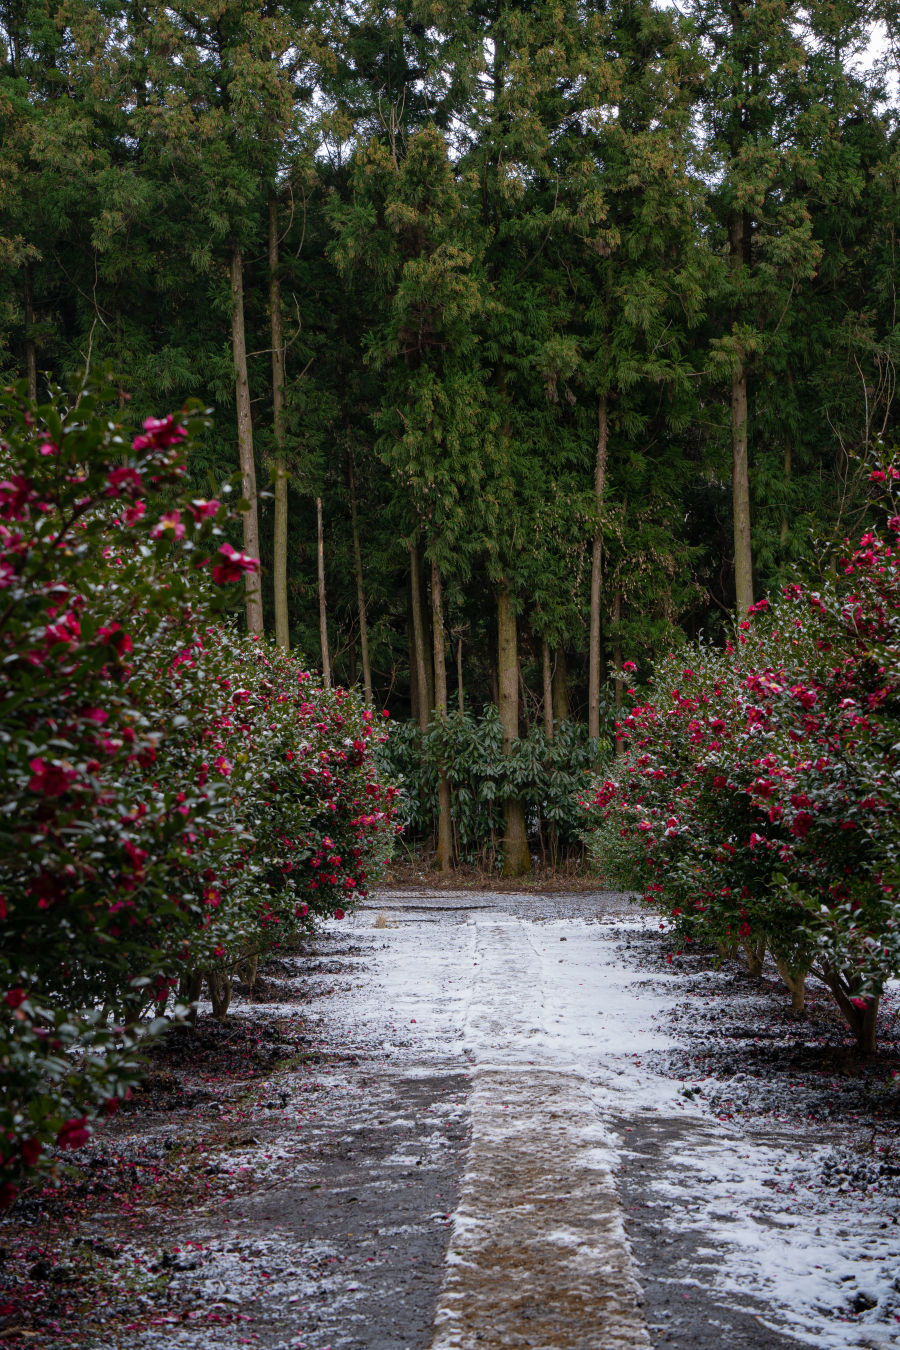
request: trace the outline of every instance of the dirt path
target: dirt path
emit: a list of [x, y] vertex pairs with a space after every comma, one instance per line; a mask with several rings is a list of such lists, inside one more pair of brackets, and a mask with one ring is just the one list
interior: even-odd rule
[[[350, 920], [328, 926], [312, 954], [270, 967], [266, 1002], [237, 1002], [228, 1028], [207, 1028], [226, 1050], [238, 1033], [271, 1056], [272, 1070], [246, 1077], [207, 1072], [189, 1046], [172, 1068], [174, 1106], [151, 1105], [110, 1125], [64, 1194], [11, 1214], [0, 1230], [0, 1346], [77, 1346], [81, 1350], [234, 1350], [247, 1345], [279, 1350], [622, 1350], [670, 1346], [685, 1350], [839, 1350], [900, 1345], [900, 1124], [888, 1055], [863, 1076], [842, 1059], [840, 1028], [813, 988], [809, 1022], [796, 1026], [772, 990], [712, 969], [707, 959], [670, 963], [658, 928], [617, 896], [384, 892]], [[142, 1190], [143, 1169], [154, 1167], [159, 1179]]]

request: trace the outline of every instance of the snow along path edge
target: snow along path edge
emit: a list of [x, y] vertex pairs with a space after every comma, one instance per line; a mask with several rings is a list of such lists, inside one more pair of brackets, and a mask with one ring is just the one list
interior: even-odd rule
[[608, 1164], [609, 1145], [579, 1065], [547, 1041], [547, 1019], [555, 1000], [548, 1000], [541, 959], [525, 925], [515, 918], [471, 916], [469, 923], [475, 930], [472, 990], [466, 1018], [465, 1038], [474, 1061], [470, 1108], [471, 1136], [437, 1309], [432, 1350], [488, 1350], [520, 1346], [533, 1350], [649, 1350], [650, 1343], [616, 1189]]

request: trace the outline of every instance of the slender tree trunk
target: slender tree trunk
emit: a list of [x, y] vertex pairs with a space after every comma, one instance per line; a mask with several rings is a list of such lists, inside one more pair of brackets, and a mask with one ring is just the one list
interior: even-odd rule
[[412, 616], [412, 604], [410, 599], [407, 620], [407, 634], [409, 658], [410, 698], [410, 717], [415, 722], [420, 722], [419, 704], [419, 685], [414, 628]]
[[456, 660], [457, 668], [457, 679], [458, 711], [461, 718], [464, 714], [464, 696], [463, 673], [463, 640], [461, 635], [457, 640]]
[[783, 548], [788, 540], [790, 533], [788, 494], [790, 489], [792, 473], [792, 449], [790, 441], [786, 441], [784, 451], [785, 506], [782, 518], [780, 533], [780, 542]]
[[[446, 726], [447, 712], [447, 687], [442, 589], [442, 581], [437, 563], [432, 558], [431, 576], [433, 647], [435, 690], [435, 710], [442, 723]], [[438, 793], [437, 865], [442, 873], [446, 875], [451, 871], [452, 853], [451, 794], [445, 765], [440, 765]]]
[[556, 649], [552, 680], [552, 692], [553, 720], [556, 725], [569, 720], [570, 713], [567, 660], [565, 650], [562, 646]]
[[323, 525], [323, 505], [321, 497], [316, 497], [317, 523], [318, 600], [319, 604], [320, 639], [324, 688], [330, 689], [332, 680], [328, 637], [325, 580], [324, 532]]
[[353, 457], [351, 452], [348, 458], [348, 477], [351, 507], [351, 520], [356, 578], [358, 610], [360, 630], [360, 644], [363, 673], [363, 683], [366, 706], [371, 707], [373, 703], [372, 683], [368, 639], [368, 630], [364, 584], [358, 518], [358, 510]]
[[273, 577], [276, 644], [287, 651], [290, 645], [287, 576], [288, 482], [284, 459], [285, 437], [285, 355], [281, 309], [281, 293], [279, 267], [278, 207], [276, 197], [271, 195], [268, 206], [269, 301], [272, 356], [273, 424], [276, 453], [274, 471], [274, 490]]
[[621, 638], [618, 626], [621, 621], [622, 598], [621, 591], [617, 590], [614, 595], [612, 617], [615, 626], [614, 642], [615, 692], [616, 722], [617, 727], [616, 742], [616, 755], [620, 758], [624, 753], [624, 741], [618, 731], [623, 703], [624, 686], [622, 673], [623, 661]]
[[423, 734], [427, 729], [429, 721], [430, 703], [426, 673], [424, 628], [422, 611], [420, 562], [417, 544], [411, 544], [409, 548], [412, 616], [414, 644], [415, 674], [417, 685], [419, 724]]
[[[731, 419], [733, 466], [733, 499], [734, 565], [736, 604], [739, 615], [745, 615], [753, 603], [753, 571], [751, 531], [748, 438], [748, 378], [745, 364], [742, 358], [732, 374], [731, 391]], [[729, 223], [729, 237], [733, 274], [737, 277], [743, 269], [749, 245], [750, 224], [745, 212], [736, 210]]]
[[[510, 756], [519, 733], [519, 710], [518, 706], [519, 668], [516, 618], [513, 610], [508, 586], [504, 584], [498, 591], [498, 666], [499, 708], [503, 734], [503, 753]], [[531, 865], [523, 804], [519, 798], [507, 797], [504, 804], [505, 830], [503, 845], [504, 853], [503, 874], [509, 876], [520, 876], [528, 872]]]
[[860, 1008], [852, 1001], [857, 992], [851, 983], [839, 971], [823, 961], [821, 974], [857, 1042], [861, 1055], [866, 1056], [875, 1052], [877, 1045], [877, 1020], [880, 1002], [880, 993], [867, 999], [864, 1007]]
[[552, 739], [554, 732], [554, 723], [552, 685], [552, 666], [550, 648], [546, 639], [542, 639], [543, 711], [545, 733], [548, 739]]
[[601, 684], [600, 615], [603, 534], [602, 529], [602, 512], [606, 481], [608, 434], [607, 400], [605, 395], [600, 398], [598, 409], [598, 434], [595, 467], [595, 507], [596, 515], [592, 551], [590, 607], [588, 731], [591, 738], [598, 738], [600, 734], [600, 688]]
[[[232, 340], [239, 453], [243, 496], [250, 506], [243, 516], [243, 544], [245, 553], [258, 560], [260, 556], [257, 493], [244, 320], [243, 281], [243, 261], [239, 246], [235, 243], [232, 250], [231, 273], [232, 305]], [[246, 576], [246, 616], [249, 633], [262, 635], [263, 630], [261, 579], [259, 573], [247, 572]]]
[[26, 264], [24, 271], [24, 315], [26, 374], [29, 400], [37, 400], [37, 375], [36, 346], [34, 336], [34, 328], [35, 320], [33, 298], [33, 277], [31, 264]]

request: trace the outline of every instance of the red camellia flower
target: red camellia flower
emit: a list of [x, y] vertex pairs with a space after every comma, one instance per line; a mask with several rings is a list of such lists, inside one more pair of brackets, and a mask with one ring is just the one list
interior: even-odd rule
[[29, 515], [29, 506], [37, 500], [37, 494], [33, 489], [29, 481], [20, 475], [16, 475], [13, 479], [0, 482], [0, 518], [18, 520], [27, 519]]
[[114, 647], [120, 656], [129, 653], [133, 650], [133, 644], [129, 635], [121, 629], [121, 625], [117, 622], [98, 627], [98, 637], [104, 642]]
[[232, 545], [227, 543], [222, 545], [218, 551], [223, 560], [212, 567], [212, 577], [214, 582], [219, 585], [227, 584], [239, 580], [244, 574], [257, 572], [260, 568], [260, 561], [236, 550]]
[[137, 450], [166, 448], [179, 444], [187, 435], [187, 429], [177, 422], [174, 413], [162, 419], [148, 417], [143, 423], [144, 434], [133, 438], [132, 449]]
[[0, 1208], [7, 1208], [12, 1204], [16, 1197], [17, 1193], [17, 1187], [11, 1183], [0, 1183]]
[[151, 537], [157, 539], [169, 536], [176, 541], [185, 537], [185, 526], [182, 522], [180, 512], [176, 509], [163, 513], [160, 519], [150, 530]]
[[51, 797], [59, 796], [66, 792], [71, 784], [78, 778], [76, 770], [68, 769], [54, 765], [46, 765], [41, 757], [30, 760], [29, 766], [33, 772], [29, 784], [30, 790]]
[[141, 473], [135, 468], [126, 466], [112, 469], [107, 477], [108, 485], [106, 489], [106, 496], [116, 498], [123, 494], [134, 497], [140, 495], [143, 489], [143, 483]]
[[26, 992], [20, 986], [7, 991], [4, 997], [4, 1003], [12, 1009], [18, 1009], [27, 997]]
[[339, 907], [334, 910], [334, 918], [341, 921], [345, 916], [345, 911]]
[[206, 518], [214, 518], [217, 514], [221, 506], [221, 502], [215, 499], [208, 500], [202, 499], [195, 499], [190, 502], [188, 507], [195, 521], [199, 522]]
[[73, 1150], [83, 1146], [90, 1140], [91, 1132], [88, 1126], [86, 1115], [79, 1118], [71, 1118], [65, 1122], [57, 1135], [57, 1146], [64, 1150]]
[[20, 1152], [24, 1161], [27, 1166], [32, 1167], [36, 1166], [42, 1152], [42, 1143], [36, 1138], [31, 1138], [23, 1141], [20, 1147]]

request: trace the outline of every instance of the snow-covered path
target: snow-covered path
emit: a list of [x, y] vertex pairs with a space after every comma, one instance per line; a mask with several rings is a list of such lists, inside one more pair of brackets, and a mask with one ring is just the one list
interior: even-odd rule
[[[895, 1090], [841, 1063], [840, 1032], [821, 993], [803, 1024], [783, 1013], [780, 990], [698, 957], [670, 964], [656, 922], [612, 893], [563, 895], [381, 891], [354, 915], [325, 925], [307, 952], [272, 960], [259, 998], [234, 1000], [232, 1028], [251, 1040], [268, 1028], [286, 1038], [283, 1062], [218, 1101], [209, 1083], [204, 1114], [117, 1116], [108, 1142], [124, 1158], [172, 1158], [192, 1188], [183, 1208], [136, 1208], [125, 1221], [102, 1198], [72, 1231], [71, 1242], [110, 1252], [145, 1281], [126, 1297], [111, 1294], [103, 1334], [64, 1342], [91, 1350], [493, 1350], [883, 1350], [900, 1344], [900, 1141]], [[226, 1025], [209, 1042], [228, 1041]]]
[[[380, 930], [364, 984], [349, 992], [340, 1015], [391, 1031], [383, 1046], [419, 1073], [424, 1063], [460, 1060], [468, 1064], [472, 1134], [437, 1315], [433, 1350], [526, 1346], [541, 1350], [669, 1345], [707, 1350], [808, 1345], [824, 1350], [899, 1345], [895, 1284], [900, 1256], [895, 1201], [874, 1202], [849, 1225], [847, 1211], [822, 1196], [817, 1157], [828, 1149], [786, 1137], [752, 1138], [738, 1123], [716, 1118], [681, 1080], [658, 1069], [674, 1040], [660, 1028], [681, 994], [677, 977], [642, 971], [623, 958], [622, 935], [647, 926], [638, 914], [556, 918], [534, 913], [533, 899], [436, 893], [382, 895], [378, 901], [392, 926]], [[655, 1307], [641, 1308], [642, 1263], [633, 1256], [616, 1178], [628, 1161], [653, 1154], [637, 1205], [657, 1215]], [[371, 908], [353, 920], [358, 929], [373, 925]]]

